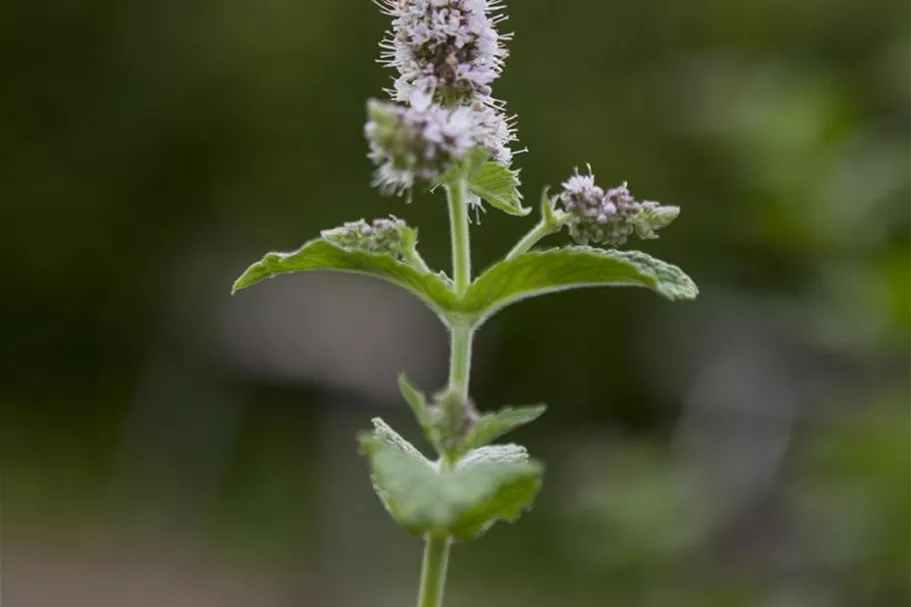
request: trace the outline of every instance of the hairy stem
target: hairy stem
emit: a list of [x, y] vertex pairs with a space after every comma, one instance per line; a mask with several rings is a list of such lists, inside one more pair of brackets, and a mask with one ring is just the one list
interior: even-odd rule
[[543, 238], [553, 233], [556, 230], [547, 222], [542, 220], [520, 240], [510, 252], [506, 255], [505, 260], [509, 261], [528, 251]]
[[[461, 177], [446, 186], [450, 214], [454, 292], [461, 298], [467, 290], [471, 280], [470, 238], [469, 231], [467, 189], [466, 179]], [[448, 397], [445, 401], [443, 414], [447, 418], [449, 427], [461, 423], [468, 400], [473, 336], [474, 327], [469, 325], [456, 325], [451, 327], [450, 372], [448, 386]], [[451, 538], [444, 534], [429, 534], [426, 539], [418, 602], [418, 607], [442, 607]], [[442, 453], [443, 457], [443, 467], [447, 468], [455, 464], [455, 460]]]
[[449, 390], [458, 396], [460, 401], [465, 402], [469, 395], [469, 388], [472, 348], [474, 328], [470, 326], [455, 326], [451, 330], [450, 372], [449, 381]]
[[469, 221], [467, 207], [467, 185], [464, 178], [459, 178], [446, 186], [449, 205], [451, 229], [453, 277], [455, 293], [459, 296], [463, 296], [469, 285], [471, 278], [470, 242], [469, 231]]
[[504, 260], [509, 261], [528, 251], [542, 239], [551, 234], [558, 232], [569, 220], [569, 214], [559, 212], [546, 216], [520, 240], [506, 256]]
[[443, 598], [450, 548], [450, 539], [446, 536], [430, 534], [426, 537], [425, 551], [423, 559], [422, 574], [417, 607], [441, 607]]

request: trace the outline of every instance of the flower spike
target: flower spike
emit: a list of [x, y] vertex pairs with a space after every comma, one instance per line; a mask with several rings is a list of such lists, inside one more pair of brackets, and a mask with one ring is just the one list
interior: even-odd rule
[[511, 35], [500, 35], [495, 26], [507, 18], [502, 12], [504, 5], [498, 0], [378, 0], [378, 4], [392, 20], [391, 30], [381, 45], [383, 51], [381, 61], [400, 72], [391, 92], [396, 102], [411, 103], [414, 95], [430, 93], [436, 101], [444, 104], [469, 103], [479, 99], [489, 104], [495, 103], [491, 97], [491, 85], [501, 74], [504, 60], [509, 54], [503, 43], [511, 39]]

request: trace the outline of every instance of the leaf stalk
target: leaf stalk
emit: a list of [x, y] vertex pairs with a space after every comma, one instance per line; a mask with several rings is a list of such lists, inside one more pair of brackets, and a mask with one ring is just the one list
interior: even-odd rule
[[513, 248], [505, 257], [504, 261], [510, 261], [527, 252], [542, 239], [561, 230], [569, 221], [571, 217], [569, 213], [555, 209], [546, 189], [542, 195], [541, 210], [541, 219]]

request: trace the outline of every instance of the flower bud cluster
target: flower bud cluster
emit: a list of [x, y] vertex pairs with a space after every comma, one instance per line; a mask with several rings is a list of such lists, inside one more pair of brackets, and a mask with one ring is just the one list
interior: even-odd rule
[[491, 97], [491, 84], [500, 75], [507, 52], [502, 43], [510, 37], [497, 34], [496, 25], [505, 18], [500, 0], [375, 0], [392, 19], [392, 30], [382, 44], [383, 63], [398, 70], [399, 75], [390, 94], [396, 103], [370, 102], [365, 132], [370, 148], [369, 156], [377, 166], [374, 183], [386, 193], [404, 194], [417, 185], [433, 185], [473, 149], [483, 148], [489, 151], [491, 159], [506, 165], [511, 164], [513, 153], [509, 146], [515, 140], [514, 121], [505, 115], [503, 105]]
[[656, 202], [635, 200], [625, 183], [606, 191], [597, 185], [589, 166], [589, 174], [583, 175], [577, 171], [563, 184], [563, 189], [558, 199], [571, 217], [568, 225], [570, 234], [579, 244], [601, 244], [617, 247], [622, 245], [634, 234], [643, 240], [657, 238], [657, 230], [669, 225], [679, 214], [679, 207], [660, 205]]
[[414, 230], [408, 227], [404, 221], [394, 216], [376, 219], [369, 223], [363, 219], [353, 222], [348, 222], [340, 227], [322, 231], [321, 236], [331, 243], [346, 249], [359, 250], [376, 253], [392, 254], [398, 256], [407, 255], [414, 246], [416, 239]]

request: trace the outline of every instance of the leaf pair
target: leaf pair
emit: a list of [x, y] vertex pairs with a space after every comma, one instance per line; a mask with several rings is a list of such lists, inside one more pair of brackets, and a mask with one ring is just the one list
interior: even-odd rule
[[546, 250], [534, 250], [493, 265], [473, 282], [463, 297], [456, 297], [446, 276], [427, 271], [387, 254], [344, 248], [317, 238], [292, 253], [270, 253], [249, 268], [234, 284], [234, 292], [280, 274], [304, 271], [327, 270], [367, 275], [398, 285], [415, 295], [432, 309], [449, 325], [460, 324], [478, 325], [504, 307], [527, 298], [575, 288], [606, 286], [635, 286], [646, 287], [671, 300], [694, 299], [698, 291], [692, 280], [678, 268], [637, 251], [617, 251], [575, 246]]
[[516, 445], [487, 446], [469, 451], [452, 469], [427, 460], [409, 443], [378, 418], [373, 420], [375, 431], [359, 436], [362, 451], [369, 461], [374, 489], [391, 516], [408, 531], [417, 535], [432, 534], [447, 534], [461, 541], [477, 538], [499, 520], [514, 522], [531, 505], [540, 488], [543, 468], [539, 463], [530, 459], [525, 449]]

